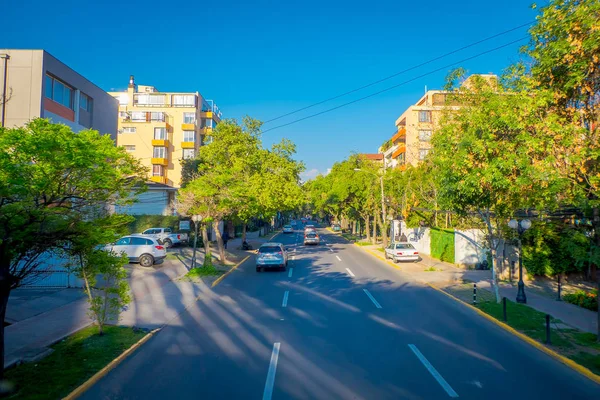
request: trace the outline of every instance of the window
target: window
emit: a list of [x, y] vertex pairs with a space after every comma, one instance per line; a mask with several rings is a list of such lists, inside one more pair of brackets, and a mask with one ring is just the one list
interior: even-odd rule
[[154, 94], [139, 94], [135, 96], [135, 102], [139, 105], [165, 105], [165, 95], [161, 94], [158, 95]]
[[422, 141], [428, 142], [431, 140], [432, 132], [431, 130], [419, 130], [419, 139]]
[[146, 120], [146, 112], [136, 111], [132, 111], [131, 114], [131, 120], [134, 121], [141, 121], [145, 122]]
[[130, 237], [125, 237], [120, 239], [114, 244], [118, 246], [123, 245], [129, 245], [130, 243]]
[[52, 76], [46, 75], [46, 85], [45, 92], [45, 96], [60, 104], [73, 110], [73, 97], [74, 89], [62, 82]]
[[424, 160], [428, 154], [429, 153], [429, 149], [420, 149], [419, 152], [419, 158], [420, 160]]
[[171, 228], [165, 228], [163, 232], [166, 233], [172, 233], [172, 232]]
[[154, 129], [154, 139], [159, 140], [167, 140], [166, 128], [162, 127], [157, 127], [155, 128]]
[[183, 117], [184, 123], [189, 124], [195, 124], [196, 122], [196, 114], [192, 112], [185, 112], [184, 114], [183, 112]]
[[172, 100], [172, 105], [175, 106], [195, 106], [196, 104], [196, 96], [194, 95], [173, 95]]
[[81, 92], [80, 95], [80, 100], [79, 107], [84, 110], [91, 113], [93, 108], [93, 99], [87, 95]]
[[163, 175], [163, 166], [161, 165], [153, 165], [153, 169], [152, 174], [154, 176], [158, 176], [162, 177]]
[[135, 145], [125, 145], [123, 146], [126, 151], [135, 151], [136, 147]]
[[166, 147], [154, 147], [153, 156], [155, 158], [166, 158]]
[[122, 133], [136, 133], [136, 127], [123, 127], [122, 129]]
[[150, 116], [151, 121], [155, 121], [164, 122], [165, 120], [165, 113], [163, 112], [152, 112], [151, 111]]
[[183, 149], [183, 159], [187, 159], [194, 158], [195, 154], [195, 150], [193, 149]]
[[118, 100], [120, 105], [126, 105], [129, 103], [129, 99], [127, 94], [125, 93], [118, 95]]
[[195, 131], [191, 131], [185, 130], [187, 131], [183, 131], [183, 141], [186, 142], [195, 142]]
[[147, 239], [140, 237], [132, 237], [131, 240], [131, 245], [146, 245], [147, 243]]
[[419, 111], [419, 122], [431, 122], [431, 111]]

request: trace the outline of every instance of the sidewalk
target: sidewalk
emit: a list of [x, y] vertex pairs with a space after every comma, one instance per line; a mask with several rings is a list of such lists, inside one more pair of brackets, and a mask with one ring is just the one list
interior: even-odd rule
[[[421, 261], [414, 263], [399, 263], [398, 265], [402, 271], [406, 272], [418, 279], [441, 288], [464, 282], [476, 283], [478, 288], [491, 291], [491, 270], [468, 270], [459, 268], [453, 264], [437, 260], [421, 253]], [[538, 293], [528, 287], [526, 282], [525, 289], [528, 306], [541, 312], [549, 314], [560, 320], [565, 324], [586, 332], [597, 333], [597, 313]], [[499, 287], [500, 296], [515, 301], [517, 293], [516, 283], [500, 282]], [[377, 246], [364, 246], [370, 250], [378, 253]], [[425, 271], [428, 269], [436, 270]]]

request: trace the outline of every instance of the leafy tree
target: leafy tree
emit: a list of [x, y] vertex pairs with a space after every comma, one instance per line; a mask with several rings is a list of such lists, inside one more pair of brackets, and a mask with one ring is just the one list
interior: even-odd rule
[[[0, 128], [0, 318], [4, 319], [10, 291], [24, 283], [40, 277], [44, 272], [41, 268], [45, 255], [54, 249], [67, 247], [68, 243], [88, 234], [91, 222], [98, 221], [98, 226], [103, 223], [101, 217], [106, 215], [108, 205], [116, 203], [125, 203], [132, 192], [140, 190], [143, 186], [145, 171], [136, 160], [123, 149], [115, 146], [112, 139], [92, 130], [86, 130], [76, 133], [63, 124], [53, 124], [46, 120], [36, 119], [24, 127], [12, 128]], [[4, 357], [4, 331], [2, 327], [0, 341], [0, 358]]]

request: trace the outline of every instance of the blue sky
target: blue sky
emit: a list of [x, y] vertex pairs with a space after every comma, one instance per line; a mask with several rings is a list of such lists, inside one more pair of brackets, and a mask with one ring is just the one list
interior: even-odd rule
[[[0, 37], [0, 48], [37, 48], [46, 50], [107, 91], [125, 88], [130, 74], [135, 75], [137, 84], [150, 84], [164, 91], [198, 91], [217, 102], [226, 117], [239, 118], [244, 115], [267, 120], [374, 81], [481, 39], [534, 20], [535, 16], [528, 0], [505, 0], [498, 2], [430, 0], [426, 2], [391, 1], [281, 1], [203, 1], [199, 2], [113, 1], [22, 0], [5, 2], [2, 7], [3, 33]], [[425, 86], [431, 89], [441, 88], [447, 71], [445, 69], [385, 93], [320, 116], [265, 133], [263, 138], [266, 145], [285, 137], [298, 144], [297, 157], [307, 165], [306, 179], [325, 171], [335, 162], [342, 160], [352, 152], [376, 152], [378, 146], [394, 132], [394, 120], [423, 94]], [[338, 105], [525, 36], [526, 28], [505, 35], [354, 94], [265, 125], [265, 130]], [[499, 73], [509, 64], [519, 59], [518, 49], [523, 42], [460, 64], [472, 73]]]

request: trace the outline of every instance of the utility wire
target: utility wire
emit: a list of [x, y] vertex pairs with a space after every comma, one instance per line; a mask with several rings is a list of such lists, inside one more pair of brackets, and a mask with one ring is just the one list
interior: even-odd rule
[[505, 44], [464, 59], [446, 65], [415, 77], [400, 83], [357, 99], [323, 111], [277, 126], [261, 131], [264, 133], [287, 126], [300, 122], [304, 120], [318, 116], [338, 109], [361, 101], [388, 91], [404, 85], [426, 76], [430, 75], [458, 64], [477, 58], [481, 56], [498, 50], [504, 48], [529, 38], [527, 37], [523, 37]]
[[265, 124], [305, 110], [331, 101], [359, 91], [390, 79], [405, 73], [416, 69], [454, 54], [469, 48], [490, 40], [514, 31], [534, 23], [536, 21], [531, 21], [526, 23], [488, 37], [454, 50], [419, 64], [403, 70], [365, 85], [357, 88], [312, 104], [287, 113], [263, 122]]

